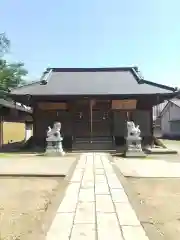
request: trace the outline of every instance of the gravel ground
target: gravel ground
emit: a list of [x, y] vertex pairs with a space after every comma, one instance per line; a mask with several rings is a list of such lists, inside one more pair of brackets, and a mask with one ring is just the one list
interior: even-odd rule
[[45, 235], [48, 229], [55, 214], [57, 208], [60, 202], [63, 197], [64, 191], [67, 185], [67, 181], [62, 178], [57, 178], [49, 177], [51, 178], [23, 177], [16, 177], [11, 178], [0, 178], [0, 240], [37, 240], [45, 239]]
[[124, 177], [116, 164], [113, 164], [113, 167], [117, 175], [121, 181], [124, 187], [130, 201], [136, 213], [150, 240], [179, 240], [180, 238], [180, 182], [180, 178], [142, 178]]
[[[135, 195], [133, 196], [138, 200], [134, 204], [134, 208], [139, 216], [142, 223], [150, 239], [155, 240], [180, 240], [180, 187], [179, 189], [180, 183], [180, 178], [156, 178], [150, 179], [146, 178], [142, 179], [134, 178], [126, 178], [128, 184]], [[134, 199], [130, 198], [132, 201]]]

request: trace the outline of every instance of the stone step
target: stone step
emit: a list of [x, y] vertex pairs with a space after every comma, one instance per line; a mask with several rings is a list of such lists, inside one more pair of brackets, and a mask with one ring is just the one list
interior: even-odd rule
[[93, 143], [87, 143], [81, 142], [83, 143], [74, 143], [72, 149], [73, 150], [114, 150], [114, 144], [113, 146], [112, 142], [106, 142], [102, 143], [102, 142], [97, 143], [99, 142]]
[[74, 139], [74, 143], [95, 143], [99, 142], [100, 143], [104, 143], [106, 142], [111, 143], [113, 141], [112, 137], [94, 137], [88, 138], [90, 137], [86, 138], [82, 138], [82, 137], [80, 138], [76, 138]]
[[114, 146], [112, 137], [110, 136], [111, 137], [107, 136], [109, 137], [94, 137], [82, 138], [84, 137], [74, 139], [72, 150], [114, 150]]

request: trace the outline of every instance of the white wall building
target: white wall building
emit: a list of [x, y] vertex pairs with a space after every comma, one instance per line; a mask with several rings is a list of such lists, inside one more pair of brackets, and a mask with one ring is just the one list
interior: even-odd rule
[[161, 113], [166, 105], [167, 105], [168, 101], [164, 101], [164, 102], [157, 105], [153, 107], [153, 120], [155, 121], [161, 114]]
[[175, 98], [169, 101], [168, 102], [162, 111], [160, 115], [161, 127], [161, 132], [162, 136], [173, 137], [180, 137], [180, 99]]

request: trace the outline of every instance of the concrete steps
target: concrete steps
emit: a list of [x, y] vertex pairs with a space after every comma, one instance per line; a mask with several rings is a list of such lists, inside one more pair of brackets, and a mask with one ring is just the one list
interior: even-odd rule
[[76, 138], [73, 144], [72, 148], [73, 152], [75, 150], [104, 150], [114, 150], [114, 148], [113, 139], [110, 137], [99, 137], [95, 138], [95, 137], [93, 138]]

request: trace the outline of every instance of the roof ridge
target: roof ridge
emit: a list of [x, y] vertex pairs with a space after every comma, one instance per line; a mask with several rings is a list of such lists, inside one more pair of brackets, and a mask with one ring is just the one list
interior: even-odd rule
[[114, 71], [129, 71], [137, 67], [132, 66], [130, 67], [96, 67], [90, 68], [92, 67], [88, 68], [89, 67], [82, 68], [78, 67], [80, 68], [67, 68], [69, 67], [61, 68], [47, 68], [46, 71], [52, 70], [54, 72], [67, 72], [65, 71], [72, 72], [90, 72], [90, 71], [92, 72], [105, 71], [109, 72]]

